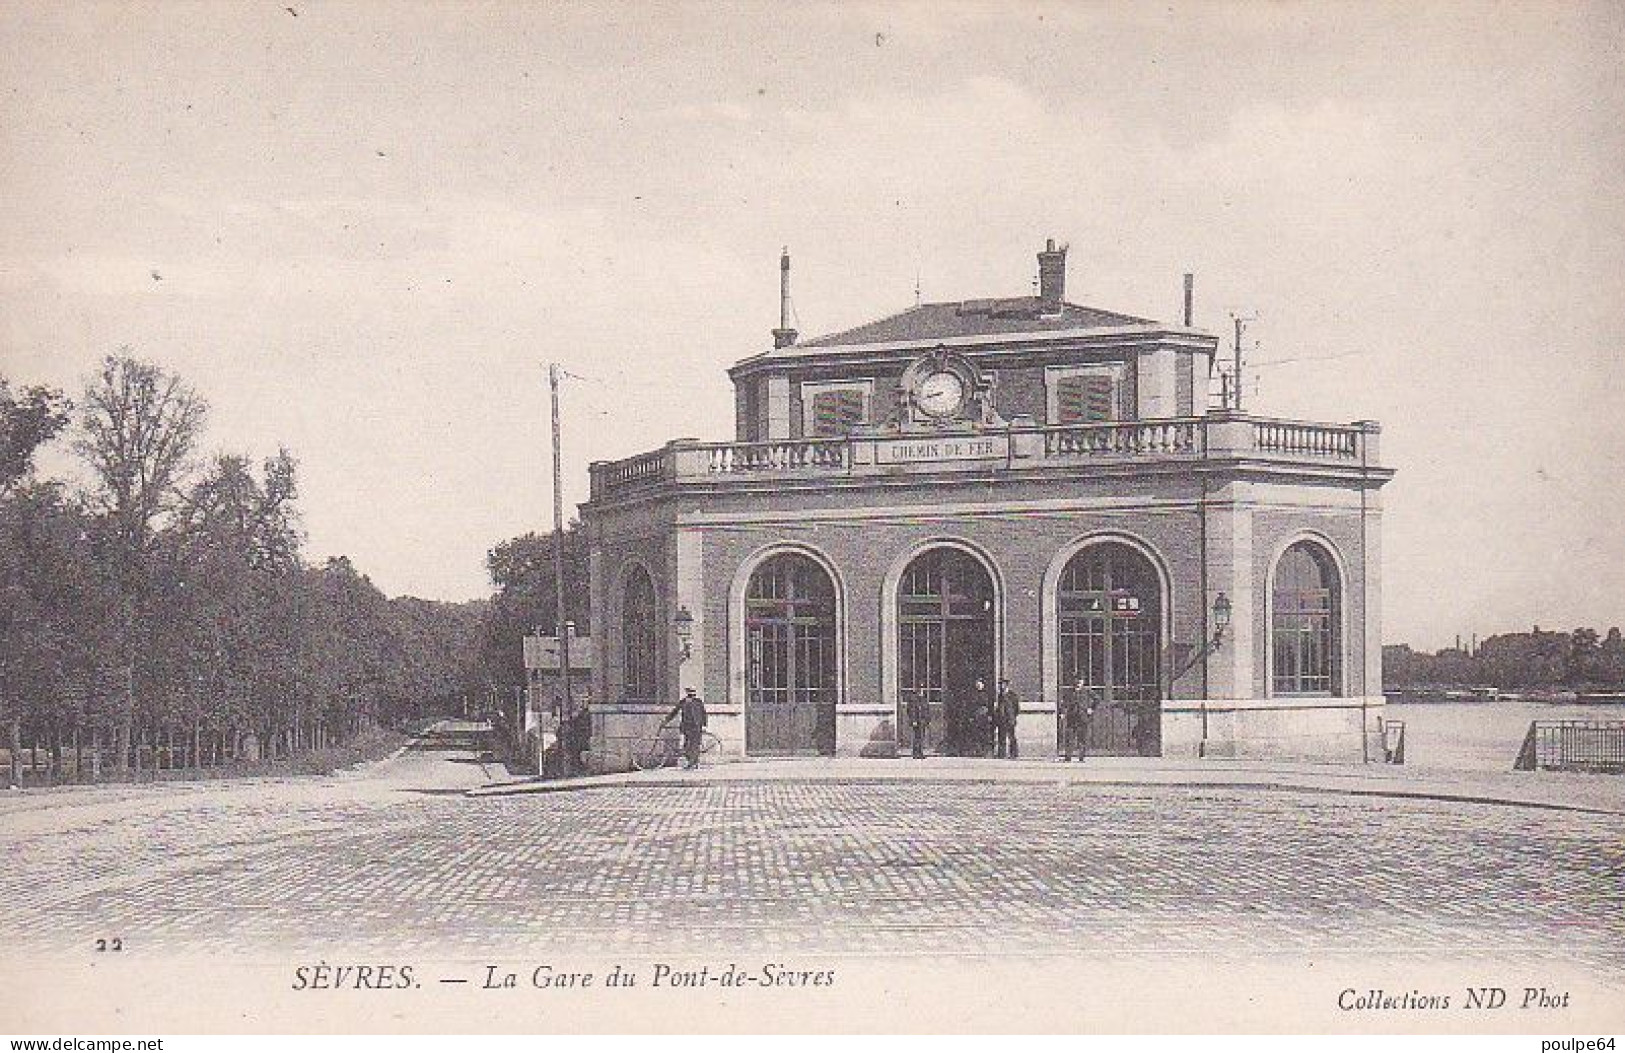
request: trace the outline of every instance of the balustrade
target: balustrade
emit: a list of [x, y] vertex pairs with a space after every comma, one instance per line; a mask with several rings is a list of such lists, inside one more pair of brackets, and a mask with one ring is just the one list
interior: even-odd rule
[[666, 474], [667, 450], [661, 449], [621, 460], [594, 466], [594, 490], [610, 491], [660, 479]]
[[1198, 421], [1178, 420], [1085, 425], [1044, 429], [1046, 457], [1102, 455], [1173, 454], [1189, 454], [1197, 451]]
[[1359, 432], [1357, 428], [1291, 422], [1253, 421], [1254, 445], [1261, 452], [1354, 459], [1359, 457]]
[[[1207, 417], [1135, 421], [1053, 427], [1017, 427], [1010, 430], [1013, 455], [1010, 470], [1054, 460], [1105, 458], [1213, 457], [1264, 455], [1274, 458], [1304, 458], [1358, 461], [1373, 425], [1344, 426], [1269, 420], [1236, 415]], [[891, 435], [736, 443], [696, 443], [685, 441], [620, 461], [593, 465], [594, 496], [647, 486], [662, 481], [696, 481], [793, 473], [845, 473], [877, 470], [872, 444], [890, 441]], [[868, 443], [872, 448], [861, 457], [854, 453]]]
[[802, 469], [844, 469], [850, 462], [850, 443], [844, 439], [829, 440], [798, 440], [757, 443], [720, 444], [703, 447], [707, 454], [707, 469], [710, 474], [731, 474]]

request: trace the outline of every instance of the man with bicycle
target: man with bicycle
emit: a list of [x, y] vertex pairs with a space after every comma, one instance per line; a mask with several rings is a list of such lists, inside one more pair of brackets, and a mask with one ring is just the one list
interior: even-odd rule
[[692, 687], [687, 687], [684, 694], [662, 722], [662, 729], [674, 719], [679, 719], [679, 728], [682, 738], [686, 769], [698, 769], [704, 730], [707, 722], [707, 715], [704, 703]]

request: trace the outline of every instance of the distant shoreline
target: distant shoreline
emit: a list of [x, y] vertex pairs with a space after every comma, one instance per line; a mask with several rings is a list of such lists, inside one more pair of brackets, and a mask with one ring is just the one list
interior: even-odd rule
[[1407, 688], [1388, 688], [1384, 693], [1386, 701], [1392, 704], [1418, 705], [1433, 704], [1490, 704], [1500, 702], [1544, 704], [1549, 705], [1625, 705], [1625, 691], [1590, 692], [1512, 691], [1493, 688], [1427, 687]]

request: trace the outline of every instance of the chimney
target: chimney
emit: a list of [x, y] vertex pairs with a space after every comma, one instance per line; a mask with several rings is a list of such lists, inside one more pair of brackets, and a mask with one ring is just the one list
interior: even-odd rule
[[1193, 289], [1194, 277], [1192, 273], [1184, 273], [1183, 278], [1184, 297], [1183, 302], [1183, 326], [1190, 329], [1193, 324]]
[[779, 327], [773, 330], [774, 348], [783, 348], [794, 344], [798, 336], [797, 330], [791, 327], [790, 321], [791, 313], [790, 286], [790, 260], [786, 246], [782, 251], [780, 264], [781, 276], [780, 315]]
[[1059, 312], [1064, 301], [1067, 246], [1063, 245], [1057, 248], [1053, 239], [1047, 239], [1045, 250], [1038, 254], [1039, 272], [1039, 297], [1041, 309], [1046, 313]]

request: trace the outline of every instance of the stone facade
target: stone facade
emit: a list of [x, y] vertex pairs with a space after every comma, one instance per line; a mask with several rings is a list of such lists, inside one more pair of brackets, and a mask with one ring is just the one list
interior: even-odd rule
[[[1192, 406], [1193, 391], [1206, 391], [1215, 338], [1193, 329], [1070, 306], [1051, 288], [1034, 298], [923, 307], [840, 336], [798, 344], [781, 328], [783, 345], [735, 366], [739, 442], [711, 445], [684, 440], [625, 461], [593, 465], [593, 496], [583, 513], [592, 543], [592, 620], [596, 655], [591, 766], [624, 770], [685, 686], [706, 698], [722, 758], [777, 751], [889, 757], [908, 747], [900, 715], [911, 692], [962, 708], [969, 678], [1007, 681], [1024, 702], [1016, 734], [1023, 757], [1052, 756], [1057, 744], [1057, 707], [1075, 678], [1098, 680], [1102, 698], [1121, 694], [1134, 752], [1171, 756], [1274, 757], [1344, 761], [1380, 758], [1380, 487], [1392, 473], [1378, 465], [1377, 426], [1293, 423]], [[939, 623], [920, 613], [918, 558], [929, 552], [978, 581], [980, 601]], [[1312, 550], [1326, 578], [1319, 615], [1274, 611], [1274, 596], [1297, 605], [1305, 591], [1282, 592], [1283, 555], [1295, 545]], [[786, 553], [816, 587], [811, 607], [766, 598], [757, 575]], [[1081, 591], [1078, 560], [1100, 562], [1107, 552], [1140, 575], [1133, 587]], [[808, 402], [843, 382], [856, 393], [827, 405], [849, 415], [838, 434], [808, 437]], [[627, 648], [656, 640], [655, 678], [640, 697], [627, 697]], [[645, 574], [654, 585], [652, 610], [629, 600], [629, 583]], [[1274, 659], [1277, 627], [1300, 657]], [[1090, 647], [1140, 671], [1105, 670]], [[762, 724], [770, 699], [787, 724]], [[1216, 626], [1216, 603], [1229, 605], [1229, 625]], [[653, 617], [658, 632], [626, 622]]]

